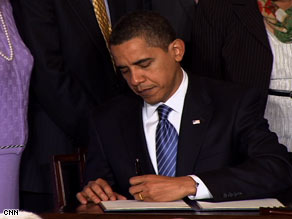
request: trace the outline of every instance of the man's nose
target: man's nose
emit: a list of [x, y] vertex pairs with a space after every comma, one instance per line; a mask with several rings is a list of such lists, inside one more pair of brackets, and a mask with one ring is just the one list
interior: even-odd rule
[[130, 83], [134, 86], [136, 86], [145, 81], [145, 79], [144, 75], [141, 71], [137, 70], [135, 72], [135, 70], [131, 72], [131, 74]]

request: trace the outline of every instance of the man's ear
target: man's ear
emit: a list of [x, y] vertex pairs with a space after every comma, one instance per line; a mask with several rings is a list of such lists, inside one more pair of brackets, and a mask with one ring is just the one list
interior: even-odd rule
[[184, 40], [178, 39], [174, 40], [169, 46], [169, 51], [173, 54], [174, 58], [177, 62], [180, 62], [183, 58], [185, 51], [185, 45], [183, 41]]

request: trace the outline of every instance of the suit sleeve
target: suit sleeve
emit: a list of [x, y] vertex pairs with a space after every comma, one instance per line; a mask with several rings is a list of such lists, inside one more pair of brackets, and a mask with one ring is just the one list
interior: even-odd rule
[[262, 116], [263, 101], [260, 95], [253, 92], [248, 91], [242, 98], [237, 108], [236, 117], [233, 126], [233, 132], [234, 146], [237, 154], [233, 155], [243, 159], [235, 165], [197, 174], [207, 186], [216, 201], [221, 201], [240, 199], [246, 199], [272, 197], [282, 191], [292, 186], [292, 169], [290, 164], [286, 147], [278, 143], [276, 134], [269, 131], [267, 122]]
[[[117, 185], [117, 177], [114, 173], [113, 167], [109, 160], [116, 156], [114, 154], [119, 156], [120, 152], [118, 151], [109, 153], [108, 148], [106, 148], [109, 143], [116, 146], [118, 143], [114, 141], [115, 143], [111, 142], [110, 139], [118, 139], [112, 136], [112, 131], [115, 132], [113, 128], [110, 127], [114, 125], [111, 120], [104, 114], [103, 110], [103, 106], [91, 110], [92, 119], [89, 123], [90, 127], [89, 136], [89, 141], [87, 154], [86, 159], [86, 166], [84, 176], [84, 184], [83, 186], [87, 185], [89, 181], [94, 181], [101, 178], [107, 181], [114, 191], [124, 195], [119, 189], [121, 185]], [[117, 162], [119, 170], [120, 171], [121, 164], [119, 159], [113, 159]], [[100, 128], [105, 130], [105, 132], [101, 131]], [[106, 123], [108, 127], [104, 127]]]
[[101, 178], [105, 180], [110, 184], [108, 185], [114, 186], [115, 183], [113, 174], [107, 159], [106, 153], [104, 152], [101, 139], [93, 123], [89, 123], [91, 124], [89, 139], [89, 143], [86, 162], [86, 166], [84, 178], [84, 187], [90, 181], [94, 181], [98, 179], [99, 178]]
[[60, 39], [58, 20], [55, 12], [54, 1], [48, 0], [19, 0], [20, 7], [22, 11], [22, 23], [24, 26], [22, 34], [25, 41], [34, 56], [35, 62], [31, 80], [31, 89], [35, 99], [48, 114], [51, 119], [69, 136], [73, 138], [80, 137], [86, 126], [86, 120], [90, 107], [93, 103], [91, 99], [82, 86], [66, 66], [63, 57], [61, 45], [64, 39]]

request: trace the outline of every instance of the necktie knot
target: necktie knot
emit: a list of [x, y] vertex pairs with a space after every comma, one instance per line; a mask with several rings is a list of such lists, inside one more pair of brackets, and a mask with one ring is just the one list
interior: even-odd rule
[[160, 105], [157, 109], [157, 110], [159, 118], [159, 120], [167, 120], [169, 114], [172, 110], [173, 109], [164, 104]]

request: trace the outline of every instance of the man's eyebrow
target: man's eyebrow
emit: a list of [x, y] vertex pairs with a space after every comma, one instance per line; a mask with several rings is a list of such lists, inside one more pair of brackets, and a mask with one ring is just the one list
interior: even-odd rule
[[120, 65], [115, 67], [118, 69], [128, 68], [126, 67], [128, 66], [124, 66]]
[[[135, 65], [139, 65], [144, 63], [145, 62], [154, 60], [154, 58], [144, 58], [146, 59], [142, 59], [137, 61], [131, 64]], [[117, 69], [121, 69], [129, 67], [127, 66], [120, 65], [116, 66]]]
[[143, 63], [148, 61], [152, 61], [154, 59], [152, 58], [144, 58], [146, 59], [142, 59], [137, 61], [132, 64], [135, 65], [139, 65]]

